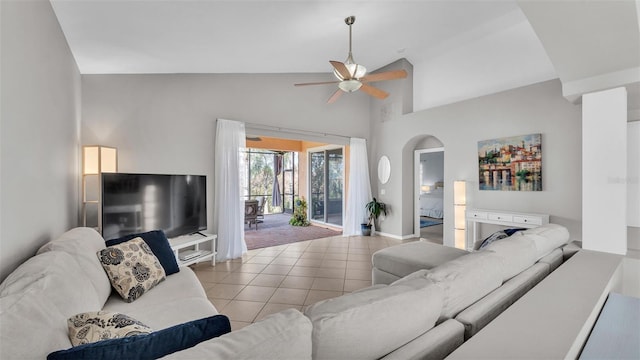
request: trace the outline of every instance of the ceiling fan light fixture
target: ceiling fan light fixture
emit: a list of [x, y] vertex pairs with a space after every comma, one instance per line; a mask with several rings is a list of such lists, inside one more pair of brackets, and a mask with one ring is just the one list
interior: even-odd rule
[[[358, 64], [352, 63], [346, 63], [344, 64], [348, 71], [351, 75], [350, 79], [359, 79], [365, 76], [367, 72], [367, 68], [363, 66]], [[341, 74], [336, 70], [334, 70], [334, 74], [338, 79], [342, 81], [347, 79], [343, 78]]]
[[365, 75], [367, 71], [366, 67], [363, 66], [358, 64], [352, 63], [346, 63], [345, 65], [349, 71], [352, 75], [352, 78], [359, 79], [365, 76]]
[[355, 80], [344, 80], [338, 84], [338, 86], [342, 91], [350, 93], [351, 92], [357, 91], [362, 85], [361, 81]]

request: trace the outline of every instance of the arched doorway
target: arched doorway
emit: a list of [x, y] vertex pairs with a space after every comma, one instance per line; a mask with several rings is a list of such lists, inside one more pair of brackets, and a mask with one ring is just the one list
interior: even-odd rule
[[418, 141], [414, 149], [414, 234], [422, 239], [436, 243], [443, 244], [443, 232], [445, 219], [444, 210], [444, 146], [440, 140], [430, 135], [425, 135], [422, 139]]

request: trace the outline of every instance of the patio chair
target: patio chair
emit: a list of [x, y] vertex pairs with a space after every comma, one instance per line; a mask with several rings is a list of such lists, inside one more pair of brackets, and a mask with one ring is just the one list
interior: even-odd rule
[[256, 225], [256, 231], [258, 228], [258, 223], [257, 219], [258, 209], [258, 201], [256, 200], [245, 200], [245, 204], [244, 219], [245, 224], [249, 224], [249, 228], [251, 229], [251, 225], [254, 224]]
[[265, 200], [265, 196], [262, 196], [257, 198], [258, 204], [256, 217], [256, 221], [259, 222], [263, 222], [264, 218], [264, 210]]

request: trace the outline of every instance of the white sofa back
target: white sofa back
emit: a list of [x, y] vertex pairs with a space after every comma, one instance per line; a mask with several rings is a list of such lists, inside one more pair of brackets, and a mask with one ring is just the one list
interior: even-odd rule
[[90, 280], [71, 255], [64, 252], [52, 251], [35, 256], [28, 260], [11, 273], [0, 286], [0, 359], [43, 359], [52, 351], [72, 347], [68, 337], [67, 320], [70, 316], [87, 311], [94, 311], [102, 307], [102, 301], [97, 294]]
[[377, 359], [386, 355], [426, 332], [434, 326], [442, 307], [442, 290], [427, 280], [388, 285], [377, 285], [335, 298], [322, 301], [308, 307], [304, 314], [311, 319], [313, 326], [312, 342], [314, 359]]
[[99, 251], [106, 247], [105, 242], [101, 235], [93, 229], [85, 227], [80, 227], [69, 230], [58, 238], [44, 245], [38, 250], [37, 254], [40, 254], [51, 251], [58, 251], [68, 253], [78, 264], [90, 281], [101, 302], [99, 308], [102, 308], [111, 293], [111, 284], [96, 254]]

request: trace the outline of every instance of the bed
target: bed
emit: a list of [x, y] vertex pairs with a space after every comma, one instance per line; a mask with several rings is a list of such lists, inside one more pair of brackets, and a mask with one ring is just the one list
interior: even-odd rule
[[424, 216], [441, 219], [443, 218], [443, 187], [437, 187], [431, 191], [427, 193], [422, 193], [420, 196], [420, 216]]

